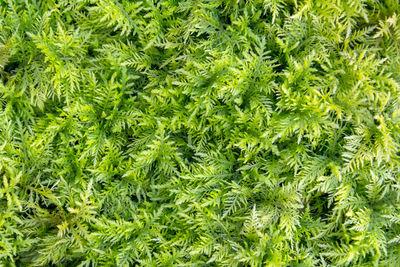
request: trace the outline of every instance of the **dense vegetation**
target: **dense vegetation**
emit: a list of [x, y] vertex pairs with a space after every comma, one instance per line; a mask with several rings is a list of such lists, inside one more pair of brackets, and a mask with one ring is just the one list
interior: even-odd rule
[[138, 1], [118, 0], [0, 0], [0, 266], [354, 266], [400, 266], [400, 53], [400, 3], [396, 0], [148, 0]]

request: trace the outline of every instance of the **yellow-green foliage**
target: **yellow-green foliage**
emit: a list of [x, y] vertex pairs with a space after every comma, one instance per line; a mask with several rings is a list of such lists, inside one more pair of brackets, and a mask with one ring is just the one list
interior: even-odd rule
[[395, 0], [89, 0], [0, 0], [0, 266], [393, 266], [400, 267], [400, 88], [400, 3]]

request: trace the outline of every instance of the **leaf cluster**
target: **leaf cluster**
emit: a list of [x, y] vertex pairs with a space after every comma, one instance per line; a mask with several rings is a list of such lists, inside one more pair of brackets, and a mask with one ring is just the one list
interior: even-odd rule
[[400, 4], [395, 0], [141, 0], [1, 0], [0, 5], [0, 265], [15, 266], [400, 266], [400, 53]]

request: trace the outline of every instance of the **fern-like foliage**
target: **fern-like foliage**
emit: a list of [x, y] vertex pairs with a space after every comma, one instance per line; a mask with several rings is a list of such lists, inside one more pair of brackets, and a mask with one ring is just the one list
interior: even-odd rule
[[0, 266], [400, 266], [400, 53], [400, 3], [395, 0], [216, 0], [152, 0], [140, 1], [118, 0], [2, 0], [0, 6]]

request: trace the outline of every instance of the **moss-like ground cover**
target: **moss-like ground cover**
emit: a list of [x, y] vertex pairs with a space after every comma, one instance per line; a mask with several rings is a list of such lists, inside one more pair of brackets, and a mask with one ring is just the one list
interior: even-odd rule
[[0, 266], [386, 266], [400, 267], [400, 88], [400, 3], [395, 0], [144, 0], [0, 0]]

